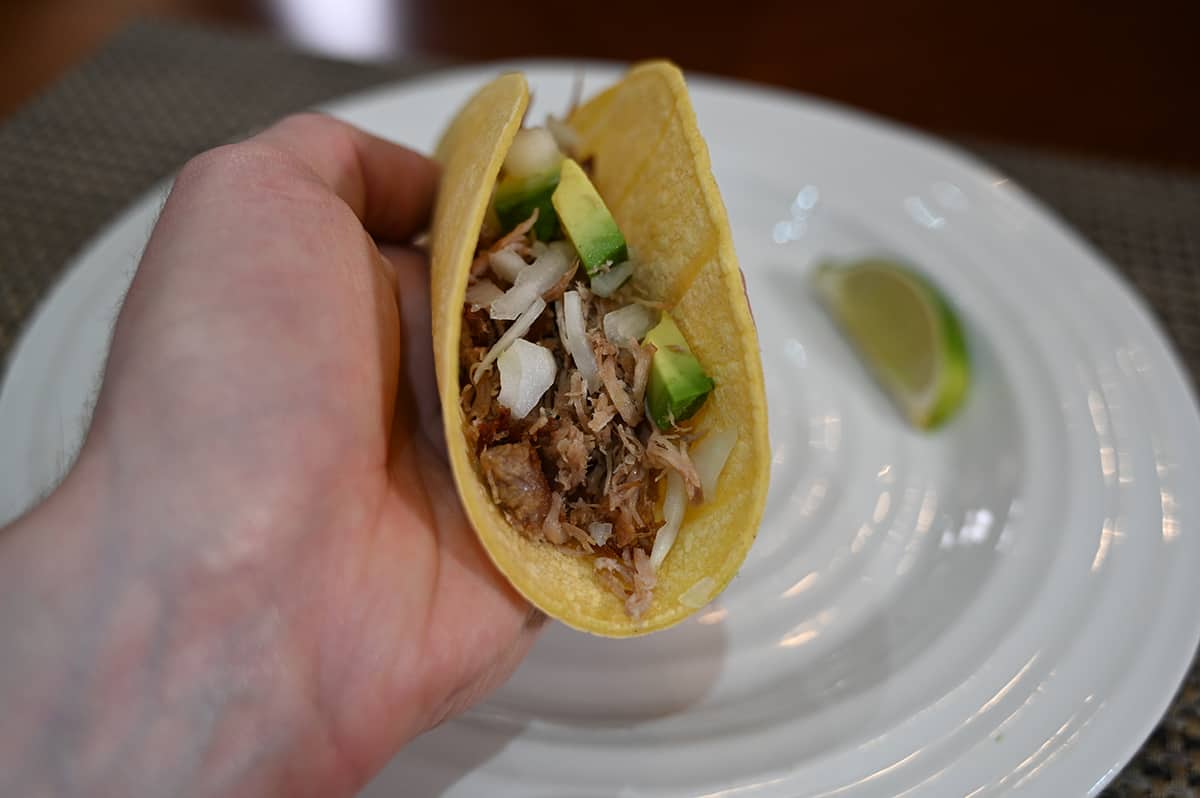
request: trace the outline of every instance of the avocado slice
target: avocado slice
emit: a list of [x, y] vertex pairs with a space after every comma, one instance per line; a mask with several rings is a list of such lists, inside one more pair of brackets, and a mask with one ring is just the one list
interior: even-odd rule
[[567, 236], [576, 250], [589, 278], [611, 266], [629, 259], [626, 242], [604, 202], [579, 164], [571, 158], [562, 162], [559, 183], [552, 196], [552, 201]]
[[701, 407], [715, 384], [692, 353], [679, 329], [668, 313], [663, 312], [659, 323], [646, 334], [643, 343], [653, 344], [656, 350], [652, 358], [646, 397], [647, 411], [657, 427], [664, 432], [693, 416]]
[[494, 209], [504, 231], [510, 231], [531, 216], [535, 207], [539, 213], [533, 229], [539, 241], [549, 241], [556, 237], [559, 229], [558, 217], [551, 199], [560, 181], [558, 167], [541, 173], [520, 177], [509, 175], [502, 179], [497, 186], [493, 203]]

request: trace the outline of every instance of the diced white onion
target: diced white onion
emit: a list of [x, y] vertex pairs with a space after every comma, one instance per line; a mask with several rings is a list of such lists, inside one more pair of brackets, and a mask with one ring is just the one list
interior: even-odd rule
[[525, 269], [528, 264], [518, 253], [511, 249], [506, 248], [489, 254], [488, 258], [491, 269], [498, 277], [510, 284], [515, 282], [519, 273]]
[[736, 429], [724, 429], [711, 431], [706, 437], [689, 450], [690, 457], [700, 479], [703, 499], [706, 501], [715, 496], [719, 477], [737, 440]]
[[522, 284], [515, 284], [490, 304], [489, 311], [491, 318], [499, 320], [512, 320], [521, 315], [530, 305], [535, 297], [539, 297], [541, 293], [532, 282], [526, 281]]
[[612, 523], [598, 522], [589, 523], [588, 532], [594, 543], [598, 546], [604, 546], [612, 534]]
[[580, 152], [582, 144], [579, 134], [564, 121], [558, 119], [552, 115], [548, 115], [546, 125], [556, 142], [559, 149], [566, 154], [574, 156]]
[[613, 294], [631, 275], [633, 271], [633, 262], [628, 260], [590, 277], [590, 288], [596, 295], [607, 298]]
[[490, 280], [482, 279], [468, 287], [465, 296], [465, 302], [474, 310], [490, 305], [494, 300], [502, 295], [503, 291]]
[[562, 312], [559, 322], [565, 345], [586, 383], [590, 392], [599, 386], [599, 374], [597, 364], [586, 334], [586, 323], [583, 315], [580, 294], [576, 291], [566, 291], [558, 305]]
[[493, 346], [481, 361], [473, 367], [471, 376], [473, 383], [478, 373], [490, 366], [492, 362], [507, 350], [514, 340], [521, 338], [532, 326], [546, 307], [545, 302], [540, 296], [535, 298], [533, 302], [525, 312], [520, 315], [517, 319]]
[[559, 256], [566, 259], [570, 262], [574, 262], [577, 258], [575, 249], [569, 241], [564, 240], [560, 240], [544, 244], [545, 249], [542, 253], [555, 252]]
[[509, 320], [517, 318], [529, 305], [535, 297], [539, 297], [555, 285], [570, 267], [572, 262], [565, 247], [551, 245], [545, 253], [519, 272], [512, 287], [501, 297], [492, 302], [489, 313], [493, 319]]
[[539, 174], [555, 168], [562, 159], [562, 155], [551, 132], [543, 128], [530, 128], [520, 130], [516, 135], [504, 161], [504, 169], [507, 174], [519, 178]]
[[606, 338], [616, 346], [639, 342], [658, 322], [658, 315], [656, 311], [643, 305], [632, 303], [606, 314], [603, 319], [602, 326]]
[[691, 609], [700, 609], [709, 602], [716, 586], [716, 581], [712, 577], [704, 576], [679, 596], [679, 603]]
[[553, 353], [548, 349], [524, 339], [515, 339], [507, 350], [500, 355], [497, 361], [501, 384], [498, 402], [509, 409], [515, 418], [523, 418], [536, 406], [555, 379], [557, 369]]
[[548, 246], [545, 242], [538, 240], [533, 242], [530, 246], [531, 251], [535, 258], [544, 254], [548, 250]]
[[650, 557], [652, 567], [658, 571], [674, 543], [682, 523], [687, 501], [686, 491], [682, 480], [675, 471], [671, 469], [668, 473], [663, 509], [664, 525], [658, 530]]

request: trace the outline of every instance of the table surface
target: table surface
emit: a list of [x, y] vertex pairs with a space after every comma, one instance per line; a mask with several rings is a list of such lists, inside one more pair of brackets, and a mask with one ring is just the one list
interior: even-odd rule
[[[91, 58], [0, 125], [0, 367], [21, 327], [71, 258], [99, 229], [145, 190], [199, 151], [239, 136], [283, 114], [362, 88], [409, 76], [428, 68], [427, 64], [366, 65], [320, 59], [294, 52], [277, 41], [171, 24], [141, 22], [122, 31]], [[956, 140], [1025, 186], [1106, 254], [1150, 305], [1174, 343], [1195, 382], [1200, 374], [1200, 177], [1109, 160], [1063, 156], [970, 138]], [[1200, 791], [1200, 666], [1194, 666], [1160, 726], [1104, 795], [1108, 796], [1191, 795]]]
[[1195, 102], [1200, 60], [1194, 37], [1200, 28], [1200, 2], [1179, 0], [1132, 4], [1089, 0], [1007, 0], [1003, 3], [964, 3], [959, 0], [910, 0], [887, 3], [846, 3], [746, 0], [733, 6], [716, 0], [609, 0], [602, 4], [548, 4], [531, 0], [360, 0], [338, 3], [327, 0], [42, 0], [0, 4], [0, 119], [92, 49], [138, 10], [272, 33], [320, 51], [358, 56], [430, 54], [467, 60], [537, 56], [632, 59], [668, 56], [686, 68], [782, 86], [840, 101], [944, 134], [978, 136], [1064, 151], [1200, 169], [1200, 103]]

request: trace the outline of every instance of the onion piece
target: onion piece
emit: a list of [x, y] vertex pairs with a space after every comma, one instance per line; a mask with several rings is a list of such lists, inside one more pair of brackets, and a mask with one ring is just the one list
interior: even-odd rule
[[551, 132], [543, 128], [529, 128], [518, 131], [504, 160], [504, 169], [507, 175], [520, 178], [541, 174], [558, 166], [563, 157]]
[[530, 246], [530, 250], [535, 258], [539, 257], [547, 251], [548, 245], [544, 242], [540, 240], [535, 240]]
[[501, 386], [497, 402], [510, 409], [513, 418], [524, 418], [538, 403], [555, 380], [557, 369], [553, 353], [544, 347], [518, 337], [497, 360]]
[[471, 369], [471, 379], [473, 383], [477, 381], [479, 375], [485, 370], [516, 340], [522, 337], [532, 326], [539, 317], [546, 306], [545, 301], [538, 296], [523, 314], [522, 313], [489, 351], [481, 361]]
[[469, 286], [465, 294], [464, 301], [474, 310], [490, 305], [496, 299], [505, 293], [489, 279], [482, 279]]
[[567, 349], [588, 386], [589, 391], [595, 390], [599, 385], [599, 372], [595, 357], [587, 338], [585, 321], [582, 310], [581, 298], [577, 291], [568, 291], [563, 294], [560, 306], [562, 315], [559, 319], [560, 329]]
[[691, 609], [699, 609], [705, 606], [711, 600], [712, 594], [716, 586], [716, 581], [711, 577], [705, 576], [700, 579], [679, 596], [678, 601], [682, 605]]
[[551, 242], [545, 245], [545, 250], [542, 254], [549, 252], [556, 252], [559, 256], [571, 261], [577, 260], [576, 250], [568, 241], [562, 240]]
[[684, 484], [676, 472], [670, 470], [667, 475], [666, 493], [663, 506], [664, 525], [657, 532], [651, 553], [650, 560], [652, 566], [657, 572], [674, 544], [682, 523], [687, 501]]
[[547, 115], [546, 126], [560, 150], [573, 158], [580, 152], [582, 144], [579, 134], [564, 121], [559, 119], [552, 115]]
[[510, 320], [518, 317], [535, 297], [539, 297], [553, 287], [571, 267], [572, 261], [568, 255], [566, 247], [551, 245], [543, 255], [520, 271], [511, 287], [504, 295], [493, 302], [490, 307], [490, 314], [493, 319]]
[[736, 429], [719, 429], [711, 432], [702, 440], [689, 449], [690, 457], [700, 479], [703, 500], [707, 501], [715, 496], [719, 477], [737, 440]]
[[617, 347], [640, 341], [658, 322], [658, 315], [653, 309], [634, 303], [617, 309], [606, 314], [603, 319], [602, 326], [606, 338]]
[[506, 248], [488, 254], [489, 265], [496, 276], [511, 284], [515, 282], [520, 272], [524, 270], [528, 264], [519, 254], [512, 249]]
[[604, 546], [612, 534], [612, 523], [595, 521], [589, 524], [588, 528], [588, 532], [592, 540], [596, 546]]
[[613, 294], [633, 273], [633, 261], [626, 260], [592, 276], [590, 282], [592, 292], [599, 296], [607, 298]]

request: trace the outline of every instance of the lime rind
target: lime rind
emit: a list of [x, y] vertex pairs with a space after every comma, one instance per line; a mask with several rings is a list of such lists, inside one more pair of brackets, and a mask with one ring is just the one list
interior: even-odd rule
[[930, 288], [930, 292], [937, 304], [942, 333], [940, 341], [943, 350], [939, 359], [942, 370], [940, 379], [941, 387], [938, 397], [923, 420], [915, 423], [926, 429], [935, 429], [949, 420], [963, 403], [967, 395], [971, 379], [970, 357], [965, 334], [960, 320], [946, 299], [935, 289]]
[[[848, 263], [827, 263], [819, 266], [814, 276], [814, 284], [824, 305], [851, 341], [875, 378], [913, 426], [925, 430], [933, 430], [945, 424], [964, 403], [971, 380], [970, 357], [963, 325], [951, 305], [938, 288], [927, 278], [910, 268], [885, 259], [872, 258]], [[850, 275], [860, 277], [873, 272], [878, 279], [901, 282], [916, 299], [929, 329], [929, 338], [933, 346], [933, 372], [924, 390], [912, 391], [898, 373], [898, 364], [886, 363], [871, 355], [871, 341], [866, 339], [886, 325], [876, 323], [866, 330], [857, 314], [849, 312], [857, 299], [845, 290]]]

